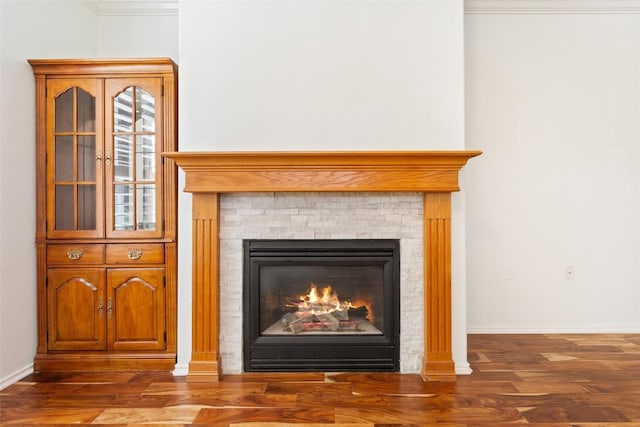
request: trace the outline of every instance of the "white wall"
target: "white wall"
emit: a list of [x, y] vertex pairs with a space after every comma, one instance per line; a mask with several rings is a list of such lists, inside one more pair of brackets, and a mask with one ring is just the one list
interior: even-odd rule
[[[640, 101], [640, 14], [553, 14], [467, 15], [465, 21], [467, 147], [485, 150], [482, 158], [464, 173], [467, 202], [468, 329], [472, 332], [569, 332], [640, 331]], [[575, 280], [565, 280], [567, 265], [575, 268]]]
[[97, 56], [107, 58], [136, 57], [169, 57], [177, 62], [178, 56], [178, 19], [176, 15], [151, 15], [105, 15], [99, 17], [97, 33]]
[[95, 52], [96, 16], [79, 1], [37, 1], [1, 0], [1, 44], [0, 49], [2, 85], [0, 128], [0, 372], [0, 387], [22, 376], [31, 369], [36, 347], [36, 312], [35, 211], [35, 83], [27, 58], [72, 57], [92, 56]]
[[[340, 150], [463, 149], [464, 143], [463, 0], [383, 1], [232, 1], [190, 1], [180, 3], [179, 23], [180, 79], [180, 150]], [[191, 296], [191, 262], [190, 195], [180, 194], [179, 288], [179, 368], [184, 369], [190, 357]], [[464, 241], [464, 201], [462, 195], [454, 195], [454, 215], [454, 357], [461, 367], [466, 367]]]

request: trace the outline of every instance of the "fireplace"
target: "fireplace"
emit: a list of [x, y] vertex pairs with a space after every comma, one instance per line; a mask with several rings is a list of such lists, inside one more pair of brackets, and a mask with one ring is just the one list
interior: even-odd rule
[[328, 152], [183, 152], [163, 153], [170, 165], [174, 162], [185, 171], [185, 191], [193, 194], [192, 217], [192, 300], [192, 349], [188, 378], [192, 381], [217, 381], [221, 379], [219, 261], [220, 193], [246, 192], [424, 192], [424, 321], [423, 325], [424, 347], [420, 371], [424, 379], [435, 378], [455, 378], [455, 367], [452, 356], [451, 319], [451, 193], [459, 190], [458, 173], [470, 158], [480, 155], [481, 151], [376, 151]]
[[257, 371], [399, 371], [399, 286], [400, 282], [399, 241], [370, 239], [344, 240], [244, 240], [244, 370], [248, 372]]

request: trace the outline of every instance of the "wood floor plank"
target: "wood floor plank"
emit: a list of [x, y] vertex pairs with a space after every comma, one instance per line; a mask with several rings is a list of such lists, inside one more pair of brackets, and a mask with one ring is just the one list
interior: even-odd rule
[[37, 410], [33, 410], [28, 405], [18, 408], [0, 409], [0, 425], [31, 425], [36, 426], [54, 424], [67, 424], [90, 423], [103, 412], [99, 409], [61, 409], [41, 408]]
[[330, 393], [307, 392], [297, 393], [295, 404], [296, 408], [313, 408], [321, 405], [335, 408], [342, 407], [367, 408], [373, 406], [389, 406], [383, 395], [366, 395], [362, 396], [351, 393], [346, 395], [338, 393], [334, 394]]
[[422, 410], [403, 407], [395, 408], [376, 408], [364, 409], [342, 408], [336, 409], [336, 422], [369, 422], [406, 425], [441, 424], [458, 424], [465, 425], [476, 422], [481, 422], [491, 425], [498, 422], [521, 423], [526, 422], [521, 412], [516, 408], [450, 408], [443, 410]]
[[267, 382], [248, 382], [222, 381], [217, 383], [199, 382], [164, 382], [147, 384], [147, 386], [142, 393], [144, 395], [174, 395], [191, 396], [207, 394], [242, 393], [250, 394], [259, 393], [264, 393], [267, 386]]
[[329, 407], [321, 407], [317, 408], [289, 409], [265, 408], [231, 408], [211, 409], [213, 408], [202, 409], [194, 421], [194, 424], [220, 425], [247, 422], [288, 423], [335, 423], [335, 418], [334, 409]]
[[162, 408], [115, 408], [105, 409], [93, 422], [93, 424], [142, 424], [157, 423], [174, 424], [188, 424], [192, 423], [202, 409], [202, 406], [196, 405], [187, 405], [183, 406]]
[[524, 416], [528, 422], [568, 422], [572, 423], [581, 422], [629, 422], [631, 421], [617, 410], [613, 408], [592, 406], [585, 404], [575, 403], [570, 406], [558, 407], [560, 406], [548, 406], [533, 408], [524, 412]]
[[293, 408], [297, 406], [298, 394], [256, 394], [234, 393], [217, 393], [215, 394], [201, 394], [185, 396], [179, 395], [171, 397], [167, 402], [167, 406], [189, 405], [205, 405], [211, 407], [261, 408]]
[[271, 382], [267, 384], [266, 393], [288, 394], [291, 393], [326, 393], [342, 395], [344, 394], [349, 395], [352, 393], [352, 387], [350, 383], [336, 383], [309, 381], [311, 382], [287, 382]]

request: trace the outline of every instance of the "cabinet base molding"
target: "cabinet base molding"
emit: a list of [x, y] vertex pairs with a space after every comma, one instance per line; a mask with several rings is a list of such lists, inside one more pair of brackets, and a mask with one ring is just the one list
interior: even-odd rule
[[176, 353], [119, 353], [115, 354], [81, 353], [74, 353], [72, 354], [40, 354], [35, 357], [34, 364], [34, 372], [87, 372], [110, 371], [172, 371], [176, 362]]

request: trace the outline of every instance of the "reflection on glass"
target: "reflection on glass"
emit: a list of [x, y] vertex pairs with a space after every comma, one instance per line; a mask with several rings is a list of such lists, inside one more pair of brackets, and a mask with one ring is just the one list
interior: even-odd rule
[[83, 90], [79, 88], [77, 90], [77, 132], [95, 132], [95, 98]]
[[58, 230], [74, 230], [74, 189], [73, 185], [55, 185], [55, 228]]
[[148, 184], [146, 185], [138, 185], [136, 190], [137, 202], [136, 212], [137, 216], [137, 228], [140, 230], [151, 230], [155, 229], [155, 184]]
[[134, 230], [134, 202], [133, 185], [127, 184], [116, 184], [114, 187], [114, 230]]
[[113, 106], [114, 116], [114, 132], [131, 132], [133, 129], [132, 125], [133, 123], [133, 87], [129, 87], [114, 98]]
[[56, 136], [55, 141], [55, 181], [72, 181], [74, 177], [73, 176], [73, 136]]
[[138, 135], [136, 138], [136, 181], [153, 181], [155, 177], [155, 135]]
[[155, 128], [155, 98], [150, 93], [139, 87], [136, 87], [136, 103], [135, 132], [154, 132]]
[[55, 132], [73, 132], [73, 114], [74, 88], [70, 88], [55, 99]]
[[95, 140], [95, 136], [91, 135], [92, 136], [79, 136], [77, 149], [78, 151], [78, 181], [95, 181], [96, 177], [95, 161], [96, 155]]
[[133, 141], [131, 135], [116, 135], [114, 138], [114, 179], [116, 182], [127, 181], [133, 181]]
[[113, 139], [114, 167], [113, 171], [114, 217], [114, 230], [120, 231], [133, 230], [153, 230], [156, 226], [156, 158], [155, 113], [155, 98], [152, 94], [137, 86], [131, 86], [113, 98], [113, 120], [114, 124]]
[[91, 230], [96, 228], [96, 215], [95, 211], [96, 201], [96, 190], [95, 185], [78, 185], [78, 230]]

